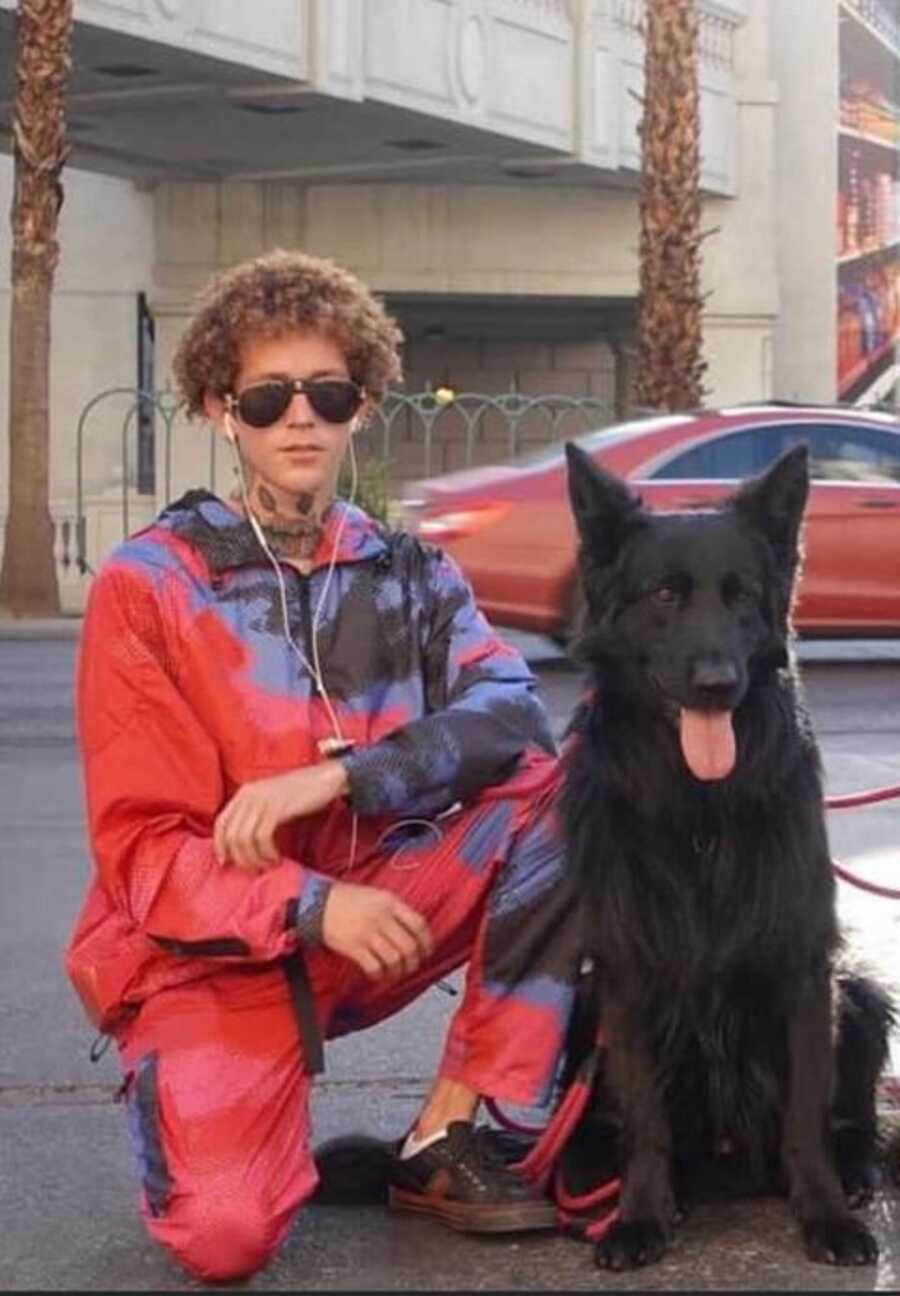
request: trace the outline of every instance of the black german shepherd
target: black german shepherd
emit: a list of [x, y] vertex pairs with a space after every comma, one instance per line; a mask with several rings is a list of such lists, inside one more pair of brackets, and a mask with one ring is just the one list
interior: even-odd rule
[[654, 514], [572, 443], [567, 447], [571, 501], [577, 523], [586, 614], [578, 652], [592, 674], [594, 692], [576, 719], [567, 762], [563, 815], [570, 857], [585, 901], [590, 961], [569, 1039], [567, 1075], [573, 1077], [601, 1027], [607, 1040], [590, 1105], [563, 1153], [564, 1182], [575, 1194], [621, 1173], [620, 1216], [595, 1251], [598, 1264], [618, 1270], [650, 1263], [663, 1255], [672, 1223], [700, 1184], [716, 1183], [726, 1167], [742, 1189], [786, 1191], [800, 1222], [808, 1257], [828, 1263], [864, 1264], [878, 1257], [873, 1235], [849, 1210], [872, 1195], [877, 1151], [875, 1088], [886, 1054], [892, 1007], [878, 985], [834, 970], [839, 942], [817, 746], [802, 705], [790, 646], [790, 614], [808, 480], [806, 447], [798, 446], [719, 508], [687, 514]]

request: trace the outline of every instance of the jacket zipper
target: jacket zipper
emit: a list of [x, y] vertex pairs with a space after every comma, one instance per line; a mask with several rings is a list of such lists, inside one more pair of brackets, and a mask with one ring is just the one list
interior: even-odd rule
[[[313, 631], [309, 584], [309, 577], [302, 575], [294, 569], [300, 585], [300, 599], [304, 655], [309, 663], [313, 665], [315, 661], [315, 654], [313, 650]], [[312, 670], [310, 686], [312, 696], [322, 696], [315, 675]]]

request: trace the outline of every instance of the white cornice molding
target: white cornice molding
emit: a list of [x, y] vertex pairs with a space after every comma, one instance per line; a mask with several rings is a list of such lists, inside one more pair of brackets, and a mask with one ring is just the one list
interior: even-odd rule
[[[606, 18], [616, 25], [637, 28], [643, 20], [646, 0], [594, 0], [594, 12], [596, 16]], [[698, 13], [702, 24], [704, 16], [720, 20], [733, 29], [741, 25], [747, 20], [747, 0], [698, 0]]]
[[526, 13], [535, 18], [561, 19], [569, 23], [573, 21], [573, 11], [577, 0], [494, 0], [493, 8], [510, 13]]
[[700, 0], [700, 10], [722, 18], [735, 27], [742, 25], [747, 20], [748, 12], [748, 0]]

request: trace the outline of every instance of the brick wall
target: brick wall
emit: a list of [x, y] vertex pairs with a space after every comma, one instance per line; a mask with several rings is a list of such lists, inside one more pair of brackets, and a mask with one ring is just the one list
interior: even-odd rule
[[[449, 385], [456, 393], [471, 392], [493, 396], [515, 390], [529, 396], [593, 397], [604, 402], [613, 418], [616, 405], [615, 357], [606, 342], [557, 342], [447, 341], [418, 337], [408, 343], [404, 351], [405, 391], [410, 394]], [[487, 407], [474, 422], [452, 408], [443, 411], [435, 425], [432, 447], [431, 472], [443, 472], [473, 464], [500, 462], [513, 452], [524, 453], [561, 436], [573, 436], [587, 429], [581, 416], [572, 412], [555, 424], [543, 413], [533, 412], [520, 422], [513, 442], [509, 422], [501, 412]], [[423, 425], [414, 415], [402, 413], [392, 426], [390, 442], [391, 478], [396, 483], [423, 475]]]

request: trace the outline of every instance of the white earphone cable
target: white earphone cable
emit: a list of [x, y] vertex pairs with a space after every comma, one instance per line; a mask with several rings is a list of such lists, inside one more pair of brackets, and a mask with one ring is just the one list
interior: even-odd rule
[[[340, 745], [347, 743], [336, 712], [326, 689], [322, 673], [318, 645], [319, 623], [336, 564], [339, 547], [349, 510], [345, 508], [339, 522], [324, 583], [312, 617], [311, 643], [312, 663], [291, 634], [284, 577], [279, 560], [270, 547], [261, 524], [252, 509], [237, 434], [230, 411], [225, 409], [226, 438], [231, 445], [238, 472], [242, 500], [248, 520], [275, 574], [278, 587], [284, 638], [314, 682], [326, 708], [334, 735]], [[352, 433], [349, 444], [351, 460], [351, 486], [348, 504], [352, 505], [355, 501], [358, 484], [358, 470]], [[358, 836], [358, 814], [354, 811], [352, 816], [351, 843], [347, 870], [352, 868], [355, 858]]]
[[[349, 510], [344, 508], [335, 537], [328, 568], [323, 586], [312, 620], [312, 649], [317, 678], [321, 681], [321, 670], [318, 649], [318, 638], [319, 622], [334, 571], [338, 552]], [[351, 483], [348, 504], [354, 505], [358, 486], [358, 470], [352, 431], [349, 442], [351, 465]]]

